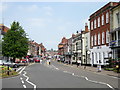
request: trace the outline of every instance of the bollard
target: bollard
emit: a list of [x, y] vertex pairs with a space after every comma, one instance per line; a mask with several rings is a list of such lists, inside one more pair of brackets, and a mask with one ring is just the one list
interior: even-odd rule
[[7, 75], [9, 75], [9, 64], [8, 66]]

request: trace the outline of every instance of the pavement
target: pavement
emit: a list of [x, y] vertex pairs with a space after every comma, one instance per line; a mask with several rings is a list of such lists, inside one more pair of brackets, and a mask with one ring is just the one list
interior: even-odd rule
[[61, 64], [75, 68], [77, 68], [87, 71], [89, 71], [100, 74], [112, 76], [120, 78], [120, 73], [112, 72], [114, 71], [109, 71], [102, 69], [101, 72], [98, 72], [97, 67], [90, 66], [86, 66], [86, 69], [85, 66], [81, 65], [83, 66], [80, 65], [78, 68], [77, 65], [72, 64], [74, 65], [66, 64], [60, 62]]

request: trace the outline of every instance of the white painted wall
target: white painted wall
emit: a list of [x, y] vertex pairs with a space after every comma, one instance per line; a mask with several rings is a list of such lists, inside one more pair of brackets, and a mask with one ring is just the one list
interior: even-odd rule
[[[105, 65], [106, 64], [105, 61], [107, 60], [103, 58], [108, 58], [108, 53], [112, 50], [108, 46], [104, 45], [104, 46], [100, 46], [99, 49], [97, 47], [93, 47], [93, 49], [90, 49], [91, 53], [90, 54], [91, 61], [90, 62], [91, 64], [98, 64], [98, 62], [97, 61], [101, 60], [101, 65]], [[92, 52], [94, 54], [94, 58], [92, 57]], [[92, 60], [94, 60], [94, 63], [92, 62]], [[104, 56], [103, 56], [103, 53], [104, 53]], [[96, 57], [98, 57], [96, 58]], [[97, 53], [97, 54], [96, 53]], [[97, 55], [97, 56], [96, 56]]]
[[120, 6], [118, 10], [118, 8], [116, 9], [114, 9], [113, 14], [113, 30], [119, 27], [118, 23], [117, 22], [116, 14], [119, 12], [119, 19], [120, 17]]

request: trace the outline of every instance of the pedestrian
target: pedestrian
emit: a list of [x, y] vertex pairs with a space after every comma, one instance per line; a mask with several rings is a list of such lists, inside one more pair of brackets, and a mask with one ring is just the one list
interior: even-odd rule
[[117, 74], [119, 71], [119, 65], [116, 65]]
[[51, 64], [51, 60], [49, 58], [48, 62], [49, 60], [49, 66]]
[[81, 60], [77, 60], [77, 68], [80, 64], [81, 66]]
[[42, 64], [42, 59], [40, 59], [40, 64]]

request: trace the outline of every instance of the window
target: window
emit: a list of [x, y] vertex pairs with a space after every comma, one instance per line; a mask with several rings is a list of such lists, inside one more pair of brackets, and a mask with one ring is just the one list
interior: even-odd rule
[[92, 66], [94, 63], [94, 53], [92, 51]]
[[93, 36], [91, 36], [91, 46], [93, 46]]
[[106, 34], [106, 43], [109, 43], [109, 31], [107, 29]]
[[110, 22], [109, 21], [109, 15], [107, 11], [106, 16], [106, 23]]
[[98, 33], [98, 45], [100, 45], [100, 33]]
[[102, 15], [102, 25], [104, 25], [104, 15]]
[[103, 60], [104, 62], [105, 55], [104, 51], [103, 54]]
[[96, 33], [94, 36], [94, 45], [96, 45]]
[[81, 39], [77, 44], [77, 50], [80, 50], [81, 48]]
[[102, 34], [102, 44], [104, 44], [104, 36], [105, 36], [103, 31]]
[[73, 43], [72, 48], [74, 52], [75, 50], [75, 45]]
[[96, 54], [96, 64], [97, 62], [97, 58], [98, 60], [97, 52]]
[[[99, 60], [101, 60], [101, 53], [99, 51]], [[100, 64], [100, 61], [99, 62]]]
[[96, 18], [94, 21], [94, 28], [96, 28]]
[[98, 27], [100, 27], [100, 17], [98, 17]]
[[91, 23], [91, 30], [93, 30], [93, 20]]
[[119, 13], [120, 12], [116, 13], [117, 22], [118, 26], [120, 23], [120, 18]]

